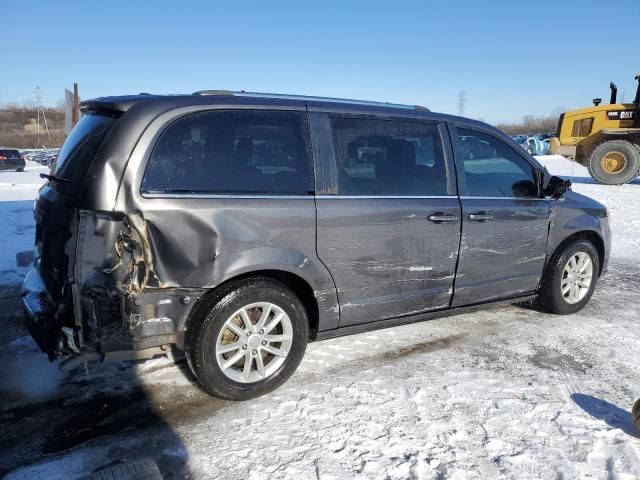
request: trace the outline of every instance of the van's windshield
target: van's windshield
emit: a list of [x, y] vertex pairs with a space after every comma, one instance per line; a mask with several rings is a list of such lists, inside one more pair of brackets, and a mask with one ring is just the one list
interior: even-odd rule
[[117, 116], [102, 112], [90, 112], [80, 119], [65, 141], [55, 162], [54, 173], [56, 177], [63, 178], [74, 183], [80, 183], [87, 172], [95, 155], [107, 134], [117, 119]]

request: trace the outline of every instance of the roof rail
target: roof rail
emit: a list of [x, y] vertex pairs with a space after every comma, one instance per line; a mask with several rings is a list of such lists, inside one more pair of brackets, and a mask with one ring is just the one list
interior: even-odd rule
[[231, 96], [244, 97], [267, 98], [289, 100], [314, 101], [318, 101], [334, 103], [347, 103], [361, 105], [390, 107], [394, 108], [411, 109], [425, 111], [431, 111], [427, 108], [419, 105], [409, 105], [384, 102], [370, 101], [329, 97], [298, 95], [268, 93], [239, 91], [219, 90], [203, 90], [192, 93], [193, 95], [210, 96]]
[[234, 96], [235, 92], [228, 90], [200, 90], [202, 91], [197, 91], [193, 93], [193, 95], [208, 96]]

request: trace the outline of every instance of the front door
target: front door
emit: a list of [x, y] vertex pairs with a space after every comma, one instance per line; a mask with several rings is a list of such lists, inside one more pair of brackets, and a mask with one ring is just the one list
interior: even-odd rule
[[453, 134], [462, 208], [462, 238], [452, 306], [462, 306], [515, 296], [535, 290], [541, 277], [545, 262], [545, 249], [549, 225], [550, 201], [540, 197], [533, 165], [520, 153], [496, 136], [476, 129], [457, 126]]
[[348, 116], [335, 116], [325, 120], [332, 141], [333, 153], [327, 147], [323, 153], [332, 160], [336, 186], [334, 194], [317, 196], [317, 254], [330, 271], [337, 287], [340, 312], [340, 327], [450, 307], [460, 236], [460, 204], [456, 195], [451, 154], [445, 154], [444, 125], [411, 119], [387, 120]]

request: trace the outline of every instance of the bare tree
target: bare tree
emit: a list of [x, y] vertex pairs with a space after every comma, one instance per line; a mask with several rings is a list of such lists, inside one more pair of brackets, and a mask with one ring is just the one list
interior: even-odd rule
[[550, 134], [555, 133], [560, 115], [565, 109], [561, 107], [554, 109], [553, 113], [547, 116], [538, 117], [531, 115], [523, 115], [521, 123], [504, 123], [498, 124], [495, 126], [510, 135], [516, 135], [520, 134], [529, 135], [533, 134], [546, 133]]
[[[20, 148], [33, 148], [34, 144], [38, 146], [36, 120], [38, 113], [37, 108], [26, 108], [22, 105], [16, 104], [6, 104], [0, 108], [0, 146]], [[47, 147], [57, 147], [61, 146], [66, 136], [64, 132], [64, 111], [60, 109], [41, 107], [46, 117], [51, 139]]]

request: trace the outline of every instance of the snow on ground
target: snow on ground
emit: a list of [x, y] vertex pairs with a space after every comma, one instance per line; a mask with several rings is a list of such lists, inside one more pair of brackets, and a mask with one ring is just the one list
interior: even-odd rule
[[35, 224], [32, 212], [34, 199], [37, 195], [37, 191], [44, 181], [39, 177], [40, 173], [47, 172], [48, 168], [33, 162], [28, 162], [24, 172], [6, 171], [0, 171], [0, 225], [2, 229], [0, 233], [0, 289], [20, 285], [27, 269], [16, 267], [16, 253], [20, 251], [29, 250], [33, 247], [33, 240], [35, 232]]
[[[237, 404], [207, 397], [196, 385], [180, 355], [134, 364], [91, 365], [88, 370], [63, 375], [52, 370], [23, 331], [0, 339], [0, 358], [13, 366], [0, 382], [0, 430], [0, 471], [10, 479], [75, 479], [112, 462], [154, 457], [166, 478], [282, 479], [418, 478], [422, 479], [527, 478], [640, 479], [640, 434], [633, 428], [629, 412], [633, 401], [640, 395], [640, 325], [638, 321], [640, 266], [635, 256], [639, 246], [640, 182], [618, 187], [594, 185], [582, 167], [574, 165], [574, 189], [604, 202], [612, 212], [613, 250], [609, 273], [600, 281], [592, 301], [580, 314], [557, 317], [524, 307], [510, 306], [310, 344], [301, 366], [288, 383], [270, 395]], [[17, 227], [34, 224], [0, 203], [0, 214], [16, 223], [6, 230], [19, 239], [4, 240], [8, 246], [28, 250], [32, 234]], [[540, 157], [551, 173], [570, 176], [572, 164], [561, 157]], [[19, 314], [0, 316], [2, 323], [19, 322]], [[1, 270], [8, 267], [3, 253]]]

